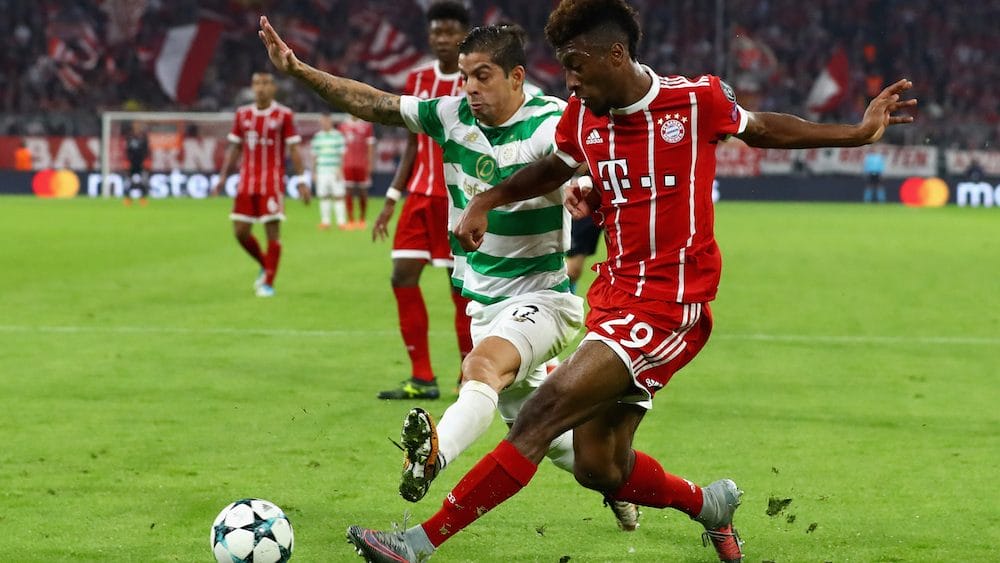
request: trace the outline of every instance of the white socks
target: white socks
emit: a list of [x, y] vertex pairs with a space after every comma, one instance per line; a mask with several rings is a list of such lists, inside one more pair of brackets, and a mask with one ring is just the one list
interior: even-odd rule
[[[494, 417], [498, 401], [498, 394], [488, 385], [478, 381], [467, 381], [460, 389], [458, 399], [443, 414], [437, 426], [440, 456], [442, 468], [456, 458], [487, 431]], [[570, 440], [570, 452], [572, 455], [572, 444]]]
[[342, 199], [337, 199], [333, 202], [334, 204], [334, 210], [336, 217], [337, 224], [340, 226], [346, 225], [347, 216], [346, 211], [346, 202]]
[[319, 202], [320, 213], [321, 217], [321, 224], [327, 225], [331, 224], [331, 215], [332, 201], [328, 199], [321, 198]]

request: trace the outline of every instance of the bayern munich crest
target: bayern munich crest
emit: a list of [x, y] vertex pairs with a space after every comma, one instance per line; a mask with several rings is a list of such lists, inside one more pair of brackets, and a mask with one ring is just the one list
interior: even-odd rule
[[683, 121], [687, 121], [687, 117], [681, 118], [679, 114], [674, 114], [673, 116], [667, 115], [666, 118], [662, 118], [657, 122], [661, 124], [660, 131], [660, 135], [664, 141], [673, 144], [680, 142], [684, 138], [686, 130]]

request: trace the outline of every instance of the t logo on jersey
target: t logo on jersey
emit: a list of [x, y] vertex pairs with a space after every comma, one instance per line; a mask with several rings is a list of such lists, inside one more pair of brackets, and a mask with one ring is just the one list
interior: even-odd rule
[[[631, 189], [632, 183], [628, 176], [628, 162], [624, 159], [613, 159], [598, 162], [598, 170], [602, 180], [602, 189], [614, 192], [614, 198], [608, 203], [615, 204], [621, 204], [627, 202], [623, 191]], [[640, 179], [640, 187], [649, 189], [653, 187], [654, 180], [652, 175], [642, 175]], [[663, 187], [676, 187], [676, 177], [672, 175], [663, 175]]]

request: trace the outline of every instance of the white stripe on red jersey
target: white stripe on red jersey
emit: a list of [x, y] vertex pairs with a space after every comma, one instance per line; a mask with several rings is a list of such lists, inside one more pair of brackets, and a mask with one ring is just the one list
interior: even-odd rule
[[694, 78], [660, 77], [644, 66], [652, 81], [645, 97], [626, 108], [615, 109], [601, 118], [590, 111], [573, 95], [556, 131], [557, 153], [570, 167], [586, 162], [602, 200], [597, 215], [606, 228], [607, 258], [596, 270], [614, 286], [633, 295], [667, 301], [702, 303], [715, 299], [721, 272], [721, 256], [714, 237], [712, 191], [716, 165], [715, 148], [718, 142], [745, 129], [748, 115], [736, 102], [732, 89], [717, 77], [709, 75]]
[[[417, 134], [417, 151], [411, 173], [407, 185], [408, 192], [437, 197], [448, 197], [443, 168], [443, 153], [441, 147], [426, 135]], [[423, 99], [461, 95], [463, 83], [460, 73], [445, 74], [440, 71], [438, 60], [416, 67], [408, 76], [404, 93]]]
[[287, 107], [273, 101], [270, 106], [262, 110], [257, 108], [254, 104], [243, 106], [237, 109], [232, 130], [227, 137], [230, 142], [241, 144], [243, 148], [238, 191], [244, 194], [255, 194], [272, 195], [282, 193], [284, 183], [286, 146], [302, 141], [295, 128], [293, 112]]

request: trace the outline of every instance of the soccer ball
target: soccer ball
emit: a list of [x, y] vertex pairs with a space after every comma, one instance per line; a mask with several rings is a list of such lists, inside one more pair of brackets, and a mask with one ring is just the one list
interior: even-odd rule
[[291, 558], [294, 540], [293, 530], [289, 521], [281, 509], [269, 501], [253, 498], [239, 500], [228, 505], [217, 516], [212, 526], [210, 538], [210, 544], [217, 561], [221, 563], [285, 563]]

